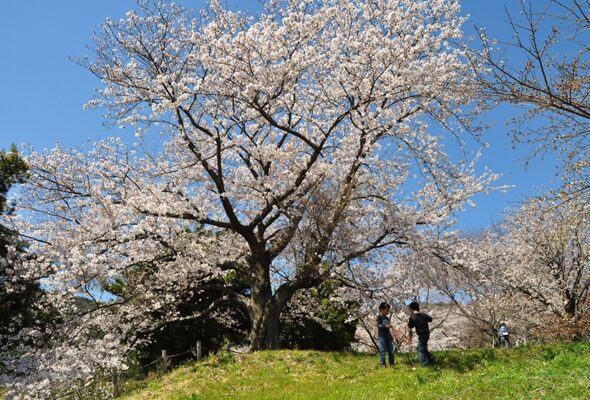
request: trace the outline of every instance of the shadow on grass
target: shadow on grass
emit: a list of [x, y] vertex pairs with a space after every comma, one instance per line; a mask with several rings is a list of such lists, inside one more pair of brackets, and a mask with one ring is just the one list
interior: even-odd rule
[[472, 370], [479, 366], [486, 366], [496, 361], [498, 358], [497, 352], [492, 349], [481, 349], [475, 352], [462, 352], [458, 351], [454, 352], [448, 352], [440, 354], [437, 359], [437, 364], [434, 368], [449, 369], [462, 373]]
[[[461, 373], [467, 372], [479, 366], [486, 366], [496, 361], [500, 358], [495, 350], [491, 349], [481, 349], [476, 351], [464, 351], [440, 352], [434, 354], [436, 360], [436, 364], [424, 367], [435, 370], [452, 370]], [[411, 353], [402, 353], [398, 355], [398, 360], [405, 365], [418, 367], [419, 365], [417, 354], [415, 352]]]

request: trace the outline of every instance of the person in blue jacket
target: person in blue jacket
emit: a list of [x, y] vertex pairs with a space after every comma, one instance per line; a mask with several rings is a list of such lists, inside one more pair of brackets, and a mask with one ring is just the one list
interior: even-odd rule
[[499, 326], [498, 333], [498, 337], [500, 345], [502, 345], [506, 347], [510, 347], [511, 345], [509, 335], [510, 337], [510, 333], [505, 322], [501, 321]]

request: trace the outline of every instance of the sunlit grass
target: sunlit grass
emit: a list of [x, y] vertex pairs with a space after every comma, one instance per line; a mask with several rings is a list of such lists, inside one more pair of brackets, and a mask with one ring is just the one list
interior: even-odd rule
[[578, 399], [590, 398], [590, 343], [536, 346], [504, 350], [487, 349], [464, 351], [437, 352], [438, 365], [430, 368], [419, 368], [414, 354], [398, 355], [394, 368], [379, 368], [375, 355], [347, 353], [326, 353], [311, 351], [266, 351], [243, 355], [218, 355], [201, 362], [183, 366], [160, 378], [140, 383], [138, 388], [123, 398], [127, 400], [160, 399], [166, 400], [229, 399], [431, 399]]

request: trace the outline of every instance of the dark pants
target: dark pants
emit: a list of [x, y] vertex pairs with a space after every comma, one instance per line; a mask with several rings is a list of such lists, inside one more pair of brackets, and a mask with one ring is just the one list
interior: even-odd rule
[[499, 335], [499, 342], [501, 346], [510, 347], [511, 347], [511, 344], [509, 339], [509, 335]]
[[433, 356], [428, 350], [428, 342], [430, 334], [428, 333], [424, 333], [422, 334], [418, 334], [418, 338], [417, 351], [420, 365], [426, 365], [434, 362]]
[[393, 346], [392, 339], [388, 337], [379, 336], [379, 344], [380, 358], [380, 362], [382, 365], [386, 365], [385, 358], [385, 352], [387, 351], [389, 359], [389, 364], [392, 365], [394, 364], [394, 359]]

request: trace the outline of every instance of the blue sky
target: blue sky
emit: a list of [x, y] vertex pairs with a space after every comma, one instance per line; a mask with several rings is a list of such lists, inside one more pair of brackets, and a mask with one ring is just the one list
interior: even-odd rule
[[[54, 0], [1, 0], [0, 8], [0, 148], [7, 148], [11, 143], [31, 145], [36, 151], [55, 146], [58, 142], [65, 146], [78, 146], [86, 141], [116, 135], [131, 137], [129, 133], [105, 127], [99, 110], [84, 111], [82, 107], [93, 95], [100, 82], [86, 70], [66, 59], [84, 54], [92, 33], [106, 17], [120, 19], [128, 10], [136, 7], [134, 0]], [[507, 135], [509, 129], [503, 122], [516, 111], [507, 106], [484, 115], [486, 121], [494, 125], [484, 135], [484, 140], [491, 145], [484, 153], [479, 166], [486, 166], [503, 175], [500, 184], [516, 186], [505, 194], [499, 192], [475, 198], [479, 208], [468, 210], [459, 216], [459, 226], [467, 230], [478, 229], [500, 219], [505, 208], [514, 206], [526, 196], [539, 194], [542, 189], [551, 186], [555, 180], [555, 161], [549, 157], [544, 160], [536, 159], [525, 172], [522, 160], [528, 149], [522, 148], [513, 149]], [[462, 0], [463, 13], [471, 16], [465, 27], [468, 35], [473, 34], [472, 25], [485, 26], [492, 37], [505, 38], [511, 34], [506, 21], [504, 7], [514, 8], [519, 2], [512, 0]], [[254, 11], [260, 8], [259, 0], [226, 0], [230, 8]], [[184, 0], [176, 2], [191, 8], [204, 7], [204, 0]], [[536, 0], [537, 4], [547, 0]]]

